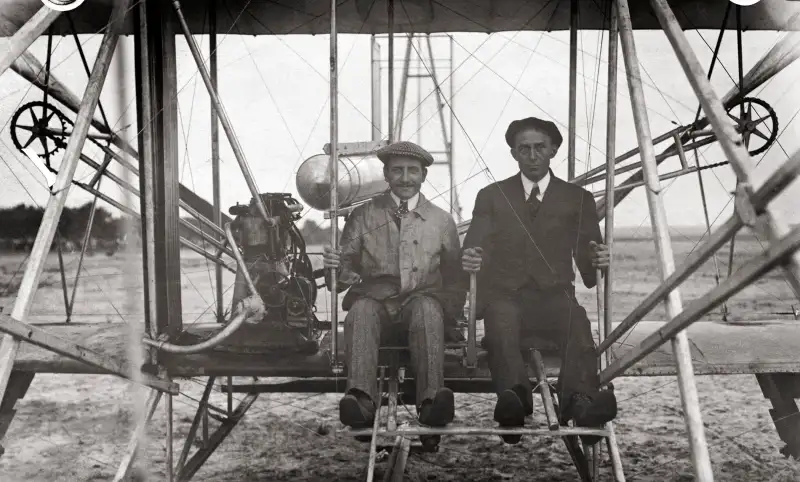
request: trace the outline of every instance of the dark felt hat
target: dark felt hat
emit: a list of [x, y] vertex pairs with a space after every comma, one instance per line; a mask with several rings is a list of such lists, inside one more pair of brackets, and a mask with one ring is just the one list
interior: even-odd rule
[[554, 145], [559, 146], [563, 142], [563, 138], [556, 124], [551, 121], [541, 119], [534, 117], [529, 117], [524, 119], [516, 120], [510, 123], [505, 134], [505, 140], [510, 147], [514, 148], [514, 138], [518, 132], [528, 129], [536, 129], [549, 135]]
[[377, 156], [384, 164], [393, 157], [399, 156], [413, 158], [422, 162], [423, 166], [427, 167], [433, 164], [434, 160], [432, 155], [428, 151], [414, 143], [407, 141], [400, 141], [383, 147], [376, 152]]

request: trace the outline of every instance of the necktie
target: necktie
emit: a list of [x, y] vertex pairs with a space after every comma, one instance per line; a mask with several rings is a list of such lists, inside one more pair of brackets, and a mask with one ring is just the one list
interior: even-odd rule
[[400, 229], [401, 219], [402, 217], [409, 212], [408, 207], [408, 202], [405, 200], [401, 200], [400, 205], [394, 214], [395, 222]]
[[528, 199], [526, 203], [528, 205], [531, 218], [535, 218], [541, 204], [537, 197], [540, 191], [538, 185], [534, 185], [532, 189]]

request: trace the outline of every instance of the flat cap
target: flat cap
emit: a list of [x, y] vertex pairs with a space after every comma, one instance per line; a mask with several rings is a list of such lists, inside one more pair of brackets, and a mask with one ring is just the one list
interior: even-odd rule
[[376, 152], [377, 156], [384, 164], [393, 157], [399, 156], [412, 158], [421, 161], [424, 166], [427, 167], [433, 164], [434, 160], [432, 155], [426, 150], [418, 145], [408, 141], [400, 141], [383, 147]]
[[534, 117], [529, 117], [524, 119], [516, 120], [510, 123], [505, 134], [505, 140], [510, 147], [514, 148], [514, 140], [517, 133], [523, 130], [530, 129], [536, 129], [549, 135], [555, 146], [559, 146], [563, 142], [563, 138], [556, 124], [551, 121], [541, 119]]

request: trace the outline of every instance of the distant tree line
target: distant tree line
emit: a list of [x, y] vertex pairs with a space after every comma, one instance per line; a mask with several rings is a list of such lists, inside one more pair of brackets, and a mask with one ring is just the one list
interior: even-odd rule
[[[0, 208], [0, 249], [16, 251], [29, 251], [33, 244], [44, 216], [44, 208], [21, 204], [8, 208]], [[83, 241], [91, 210], [91, 201], [77, 208], [64, 207], [59, 222], [59, 228], [54, 243], [58, 242], [68, 250], [79, 249]], [[106, 251], [119, 245], [122, 240], [123, 219], [113, 216], [111, 212], [98, 205], [96, 209], [92, 225], [89, 249], [102, 249]]]

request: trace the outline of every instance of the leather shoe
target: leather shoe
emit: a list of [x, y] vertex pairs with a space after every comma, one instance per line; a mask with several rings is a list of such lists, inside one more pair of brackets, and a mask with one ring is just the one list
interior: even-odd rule
[[[502, 428], [513, 427], [524, 427], [525, 409], [522, 401], [514, 390], [509, 389], [500, 393], [494, 411], [494, 418]], [[506, 444], [515, 444], [519, 443], [521, 439], [521, 435], [502, 435], [501, 437]]]
[[[617, 405], [615, 396], [613, 390], [603, 390], [594, 392], [590, 394], [582, 393], [574, 393], [570, 399], [567, 410], [565, 413], [565, 423], [571, 419], [574, 420], [576, 426], [583, 427], [601, 427], [615, 418], [617, 414]], [[581, 436], [581, 440], [588, 445], [593, 445], [602, 439], [602, 437], [588, 435], [586, 436]]]
[[[374, 421], [375, 413], [374, 403], [365, 396], [359, 397], [352, 393], [348, 393], [340, 400], [339, 407], [339, 414], [341, 423], [355, 430], [372, 427]], [[356, 436], [356, 440], [363, 442], [371, 442], [371, 436]]]
[[[421, 425], [432, 427], [443, 427], [452, 422], [454, 418], [454, 393], [448, 388], [440, 388], [432, 400], [425, 400], [419, 410], [419, 421]], [[441, 439], [441, 435], [421, 435], [420, 440], [426, 451], [435, 451]]]

